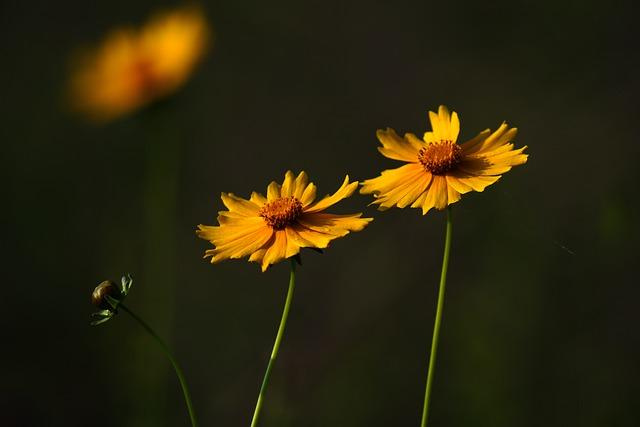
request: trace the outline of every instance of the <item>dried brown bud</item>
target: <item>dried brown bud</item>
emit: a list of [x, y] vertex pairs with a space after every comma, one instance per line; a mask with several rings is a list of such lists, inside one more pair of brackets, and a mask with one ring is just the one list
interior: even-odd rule
[[92, 304], [99, 308], [107, 310], [112, 310], [113, 308], [109, 303], [106, 298], [107, 295], [115, 299], [119, 299], [121, 296], [121, 292], [118, 287], [114, 282], [107, 280], [99, 284], [94, 290], [91, 297]]

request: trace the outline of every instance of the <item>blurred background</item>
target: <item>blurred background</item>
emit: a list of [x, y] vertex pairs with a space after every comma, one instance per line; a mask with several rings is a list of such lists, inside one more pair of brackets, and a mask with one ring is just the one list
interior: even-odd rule
[[[444, 103], [461, 115], [463, 141], [505, 120], [520, 129], [516, 145], [529, 145], [529, 163], [514, 169], [483, 193], [467, 194], [454, 208], [454, 238], [430, 419], [433, 426], [640, 426], [640, 345], [637, 272], [639, 229], [637, 117], [639, 94], [637, 28], [631, 2], [555, 1], [434, 2], [314, 1], [210, 1], [201, 5], [210, 27], [208, 48], [182, 87], [101, 124], [68, 107], [77, 49], [98, 47], [113, 28], [143, 26], [155, 12], [181, 6], [173, 1], [3, 1], [0, 7], [2, 153], [5, 281], [2, 314], [1, 426], [187, 426], [188, 420], [177, 379], [153, 341], [124, 313], [100, 327], [90, 328], [90, 292], [100, 281], [131, 273], [135, 281], [127, 303], [166, 337], [183, 367], [203, 426], [248, 425], [283, 306], [288, 277], [287, 262], [262, 272], [244, 260], [212, 265], [201, 257], [210, 245], [194, 235], [197, 223], [215, 224], [222, 190], [245, 196], [283, 178], [286, 169], [307, 171], [322, 195], [336, 190], [346, 173], [360, 181], [399, 164], [378, 154], [375, 130], [387, 126], [421, 135], [427, 128], [427, 112]], [[367, 196], [355, 195], [338, 206], [337, 213], [360, 211], [376, 219], [366, 230], [335, 241], [324, 255], [304, 251], [289, 323], [266, 398], [261, 426], [410, 426], [419, 424], [439, 278], [445, 219], [441, 211], [422, 216], [417, 208], [376, 212]]]

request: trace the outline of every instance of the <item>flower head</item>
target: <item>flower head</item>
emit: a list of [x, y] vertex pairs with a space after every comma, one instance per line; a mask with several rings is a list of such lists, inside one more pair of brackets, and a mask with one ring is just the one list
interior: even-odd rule
[[80, 56], [75, 64], [70, 83], [71, 101], [74, 109], [97, 121], [106, 121], [128, 113], [154, 100], [173, 92], [185, 82], [203, 55], [208, 40], [209, 30], [202, 12], [195, 7], [179, 9], [152, 17], [146, 25], [140, 29], [122, 28], [114, 30], [107, 36], [101, 46]]
[[382, 210], [395, 206], [402, 208], [409, 206], [422, 209], [424, 215], [432, 208], [442, 210], [448, 205], [459, 201], [462, 194], [472, 191], [482, 191], [497, 180], [514, 166], [526, 163], [528, 155], [522, 153], [527, 146], [515, 150], [512, 142], [517, 132], [517, 128], [509, 128], [505, 122], [494, 132], [487, 129], [463, 144], [457, 143], [460, 126], [459, 118], [456, 112], [450, 114], [446, 106], [440, 106], [437, 114], [429, 111], [432, 132], [425, 132], [422, 140], [410, 133], [405, 134], [403, 139], [393, 129], [377, 130], [377, 136], [382, 145], [378, 150], [386, 157], [408, 163], [398, 168], [386, 170], [378, 177], [364, 181], [360, 193], [375, 195], [374, 203]]
[[222, 193], [221, 197], [224, 204], [229, 210], [219, 212], [218, 226], [198, 225], [197, 235], [201, 238], [210, 241], [216, 248], [205, 251], [205, 257], [211, 257], [211, 262], [215, 263], [230, 258], [234, 259], [249, 256], [249, 261], [260, 262], [263, 272], [272, 264], [297, 255], [302, 247], [317, 248], [326, 248], [331, 240], [347, 235], [350, 231], [360, 231], [373, 219], [361, 217], [361, 213], [345, 215], [328, 214], [321, 212], [352, 194], [358, 186], [357, 182], [350, 183], [348, 175], [339, 189], [335, 193], [316, 202], [316, 186], [308, 181], [307, 173], [301, 172], [297, 177], [289, 170], [282, 185], [272, 182], [267, 189], [267, 196], [253, 192], [248, 200], [236, 196], [230, 193]]
[[92, 292], [91, 299], [92, 304], [102, 310], [92, 313], [92, 317], [98, 319], [91, 322], [91, 326], [96, 326], [106, 322], [116, 315], [118, 307], [126, 297], [129, 292], [133, 282], [131, 275], [126, 275], [121, 277], [121, 283], [120, 287], [110, 280], [106, 280], [100, 283]]

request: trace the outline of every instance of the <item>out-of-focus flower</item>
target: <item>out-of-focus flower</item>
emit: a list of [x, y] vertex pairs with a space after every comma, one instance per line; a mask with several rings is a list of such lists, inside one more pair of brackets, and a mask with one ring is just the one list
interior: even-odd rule
[[171, 93], [184, 84], [203, 55], [210, 38], [210, 31], [202, 11], [195, 7], [187, 7], [155, 15], [141, 29], [123, 28], [117, 29], [108, 34], [100, 46], [78, 55], [74, 64], [70, 81], [71, 103], [73, 109], [96, 121], [107, 121], [131, 112], [152, 101]]
[[343, 215], [330, 214], [321, 212], [352, 194], [358, 186], [357, 182], [350, 183], [347, 175], [342, 185], [335, 193], [314, 203], [316, 195], [316, 186], [308, 181], [307, 173], [301, 172], [296, 178], [292, 172], [288, 170], [282, 185], [272, 181], [268, 188], [266, 197], [253, 191], [249, 200], [243, 199], [230, 193], [222, 193], [221, 199], [229, 211], [220, 211], [218, 218], [219, 226], [198, 225], [197, 233], [199, 237], [211, 242], [215, 247], [206, 251], [205, 257], [211, 256], [211, 262], [215, 263], [230, 258], [234, 259], [250, 256], [249, 261], [260, 262], [263, 272], [272, 264], [297, 255], [302, 247], [317, 248], [326, 248], [331, 240], [347, 235], [350, 231], [360, 231], [373, 219], [361, 217], [362, 213]]
[[460, 126], [458, 116], [454, 111], [451, 115], [445, 106], [440, 106], [438, 113], [429, 112], [432, 131], [426, 132], [422, 140], [408, 132], [402, 139], [393, 129], [377, 130], [377, 136], [382, 145], [378, 150], [387, 158], [408, 163], [398, 168], [385, 171], [378, 177], [364, 181], [361, 193], [372, 193], [375, 198], [374, 202], [382, 210], [395, 206], [402, 208], [409, 206], [422, 209], [424, 215], [432, 208], [442, 210], [448, 205], [459, 201], [462, 194], [472, 191], [480, 192], [495, 182], [513, 166], [526, 163], [528, 155], [522, 153], [527, 146], [516, 150], [511, 142], [517, 133], [517, 128], [509, 128], [505, 122], [493, 134], [488, 128], [469, 141], [460, 145], [457, 142]]

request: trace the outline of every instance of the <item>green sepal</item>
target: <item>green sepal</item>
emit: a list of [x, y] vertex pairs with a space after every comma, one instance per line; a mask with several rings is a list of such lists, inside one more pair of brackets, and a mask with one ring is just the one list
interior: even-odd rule
[[124, 297], [124, 296], [120, 299], [113, 298], [112, 296], [108, 295], [106, 295], [105, 298], [107, 302], [111, 305], [112, 309], [113, 310], [109, 310], [112, 311], [114, 314], [117, 313], [117, 308], [120, 303]]
[[122, 276], [121, 281], [121, 292], [124, 298], [129, 292], [133, 282], [132, 276], [129, 274], [127, 274]]
[[92, 317], [99, 317], [100, 319], [90, 322], [91, 327], [92, 326], [96, 326], [106, 322], [111, 319], [114, 315], [113, 311], [107, 310], [101, 310], [103, 311], [96, 312], [91, 314]]

